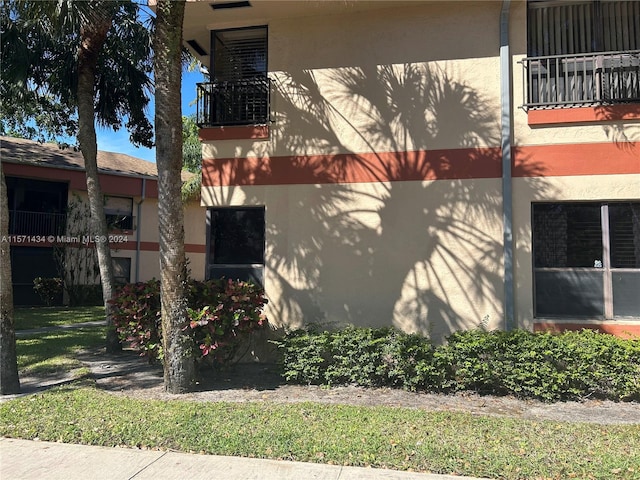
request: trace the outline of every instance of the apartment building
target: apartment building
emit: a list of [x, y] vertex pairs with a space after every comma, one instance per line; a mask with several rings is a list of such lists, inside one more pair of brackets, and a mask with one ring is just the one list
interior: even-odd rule
[[269, 298], [269, 319], [288, 328], [312, 322], [374, 326], [392, 325], [407, 331], [426, 333], [438, 341], [454, 330], [478, 327], [541, 329], [593, 328], [621, 335], [640, 334], [640, 69], [640, 2], [620, 0], [574, 1], [238, 1], [209, 0], [186, 2], [184, 43], [208, 71], [209, 79], [198, 86], [198, 121], [203, 152], [202, 205], [206, 207], [205, 277], [233, 276], [262, 282]]
[[[0, 136], [0, 156], [7, 185], [9, 209], [9, 239], [11, 243], [12, 276], [15, 305], [40, 305], [43, 301], [33, 289], [35, 277], [72, 277], [74, 282], [90, 285], [99, 283], [98, 265], [91, 261], [89, 253], [101, 239], [93, 237], [88, 229], [86, 179], [82, 154], [72, 148], [61, 149], [56, 144], [42, 144], [28, 140]], [[98, 151], [99, 178], [104, 197], [104, 206], [110, 233], [109, 238], [116, 280], [120, 283], [144, 281], [160, 277], [159, 255], [157, 168], [155, 164], [123, 154]], [[205, 255], [205, 211], [196, 200], [185, 205], [185, 246], [192, 276], [198, 279], [203, 279]]]

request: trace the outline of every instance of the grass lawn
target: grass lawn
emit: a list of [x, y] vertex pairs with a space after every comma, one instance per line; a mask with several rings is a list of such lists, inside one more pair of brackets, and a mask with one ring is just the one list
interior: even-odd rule
[[80, 350], [100, 347], [105, 344], [106, 332], [106, 327], [95, 327], [64, 330], [58, 330], [17, 339], [17, 355], [19, 374], [22, 376], [60, 373], [82, 367], [82, 363], [75, 358], [75, 354]]
[[85, 307], [35, 307], [17, 308], [14, 310], [15, 330], [23, 330], [78, 323], [105, 320], [104, 306], [87, 306]]
[[475, 416], [463, 413], [435, 412], [389, 407], [363, 407], [319, 404], [205, 403], [182, 401], [138, 400], [99, 391], [86, 381], [36, 395], [13, 400], [0, 404], [0, 436], [97, 445], [178, 450], [188, 452], [255, 457], [386, 468], [510, 479], [637, 479], [640, 475], [640, 429], [636, 426], [613, 426], [529, 421], [518, 419]]
[[[476, 416], [464, 413], [438, 412], [392, 407], [360, 407], [347, 405], [196, 402], [182, 400], [166, 401], [135, 399], [98, 390], [91, 379], [85, 377], [74, 383], [38, 394], [19, 398], [0, 403], [0, 436], [108, 446], [177, 450], [187, 452], [280, 459], [510, 479], [640, 479], [640, 427], [633, 425], [610, 426]], [[82, 365], [74, 358], [77, 350], [104, 345], [105, 327], [95, 327], [50, 332], [17, 339], [18, 361], [21, 375], [67, 371]], [[30, 316], [38, 317], [34, 309]]]

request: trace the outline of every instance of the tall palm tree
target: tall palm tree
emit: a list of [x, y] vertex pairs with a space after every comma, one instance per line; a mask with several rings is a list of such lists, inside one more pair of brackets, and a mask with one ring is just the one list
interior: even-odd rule
[[161, 283], [161, 303], [164, 361], [164, 384], [167, 391], [173, 393], [182, 393], [192, 390], [195, 384], [195, 367], [193, 359], [193, 340], [183, 329], [188, 323], [185, 291], [186, 273], [186, 259], [184, 245], [184, 215], [181, 197], [182, 141], [181, 91], [182, 57], [182, 29], [185, 5], [184, 1], [158, 0], [156, 10], [156, 25], [154, 42], [156, 160], [158, 171], [158, 193]]
[[[133, 143], [151, 146], [152, 128], [143, 112], [149, 100], [146, 92], [149, 88], [150, 54], [149, 32], [138, 20], [138, 5], [130, 1], [97, 0], [92, 2], [76, 0], [59, 0], [55, 2], [33, 2], [19, 0], [8, 3], [8, 12], [2, 15], [2, 32], [4, 49], [2, 63], [7, 73], [3, 75], [1, 93], [14, 101], [2, 110], [2, 119], [16, 125], [32, 119], [54, 136], [67, 132], [75, 133], [85, 164], [87, 187], [91, 216], [91, 234], [97, 238], [96, 247], [108, 327], [107, 350], [111, 352], [119, 350], [120, 346], [111, 318], [111, 304], [107, 302], [113, 297], [115, 286], [103, 197], [99, 182], [97, 160], [96, 118], [101, 124], [117, 129], [126, 116]], [[64, 122], [54, 120], [38, 111], [44, 103], [60, 119], [67, 116]], [[60, 125], [67, 127], [62, 132]]]
[[20, 385], [17, 364], [16, 343], [13, 310], [12, 286], [10, 256], [10, 245], [6, 239], [9, 227], [7, 190], [1, 164], [0, 162], [0, 395], [20, 393]]

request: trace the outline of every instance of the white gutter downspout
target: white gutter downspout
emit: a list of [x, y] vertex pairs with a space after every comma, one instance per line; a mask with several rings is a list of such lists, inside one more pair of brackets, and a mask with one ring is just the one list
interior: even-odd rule
[[509, 44], [509, 20], [510, 0], [503, 0], [500, 21], [500, 67], [501, 89], [501, 140], [502, 162], [502, 201], [503, 207], [504, 289], [504, 327], [507, 332], [515, 328], [514, 301], [514, 275], [512, 222], [513, 218], [512, 203], [513, 198], [512, 187], [512, 136], [511, 132], [512, 128], [511, 105], [512, 101], [511, 80], [511, 64]]
[[145, 199], [146, 193], [146, 178], [142, 178], [141, 197], [140, 202], [137, 203], [137, 221], [136, 242], [135, 275], [135, 281], [136, 283], [140, 281], [140, 276], [139, 271], [140, 263], [141, 241], [141, 230], [142, 226], [141, 215], [141, 206]]

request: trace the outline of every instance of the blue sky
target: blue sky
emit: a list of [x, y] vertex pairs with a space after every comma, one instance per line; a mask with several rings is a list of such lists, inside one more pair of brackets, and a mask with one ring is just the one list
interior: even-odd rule
[[[155, 162], [155, 149], [140, 148], [131, 144], [129, 140], [129, 135], [124, 127], [115, 132], [111, 130], [97, 127], [97, 141], [99, 150], [128, 154], [148, 161]], [[183, 72], [182, 87], [182, 115], [196, 114], [196, 105], [192, 104], [196, 97], [196, 83], [205, 81], [202, 74], [199, 71], [191, 72]], [[154, 112], [154, 100], [152, 96], [149, 108], [148, 117], [153, 124]]]

